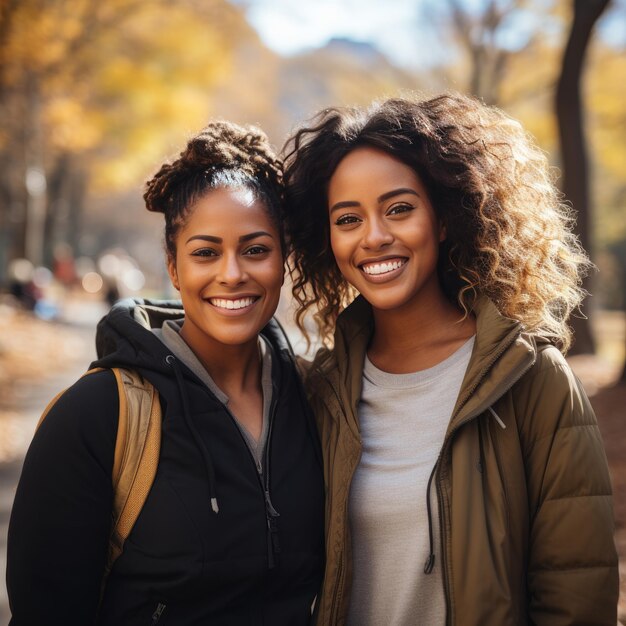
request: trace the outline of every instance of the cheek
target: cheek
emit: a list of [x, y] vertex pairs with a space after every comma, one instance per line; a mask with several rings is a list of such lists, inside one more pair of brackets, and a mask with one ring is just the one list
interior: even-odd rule
[[346, 261], [349, 246], [347, 244], [345, 233], [339, 233], [332, 230], [329, 238], [330, 248], [338, 265], [340, 265]]
[[273, 293], [278, 297], [280, 294], [281, 288], [284, 282], [284, 266], [282, 260], [282, 256], [280, 259], [272, 260], [263, 270], [263, 281], [268, 291]]

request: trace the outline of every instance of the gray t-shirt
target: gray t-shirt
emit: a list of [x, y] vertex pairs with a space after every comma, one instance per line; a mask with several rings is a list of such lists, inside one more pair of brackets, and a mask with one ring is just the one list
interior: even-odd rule
[[426, 576], [424, 566], [429, 554], [427, 503], [427, 483], [438, 457], [474, 344], [472, 337], [455, 353], [432, 368], [408, 374], [391, 374], [378, 369], [366, 358], [364, 369], [362, 394], [358, 409], [362, 442], [362, 455], [351, 485], [349, 508], [353, 558], [353, 580], [348, 619], [348, 626], [413, 625], [443, 626], [447, 620], [442, 575], [438, 506], [435, 488], [430, 493], [436, 557], [433, 572]]
[[[193, 372], [226, 407], [228, 406], [229, 398], [216, 384], [195, 354], [184, 340], [180, 333], [183, 321], [184, 320], [166, 320], [161, 329], [153, 329], [153, 333], [171, 350], [173, 354]], [[259, 346], [262, 358], [263, 426], [258, 442], [233, 414], [233, 416], [255, 460], [259, 473], [263, 472], [263, 455], [267, 439], [269, 420], [269, 414], [272, 398], [272, 376], [271, 371], [272, 347], [263, 337], [259, 335]]]

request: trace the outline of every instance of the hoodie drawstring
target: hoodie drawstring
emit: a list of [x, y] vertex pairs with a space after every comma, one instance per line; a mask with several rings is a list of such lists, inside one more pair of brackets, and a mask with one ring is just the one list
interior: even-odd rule
[[185, 382], [177, 360], [174, 356], [170, 354], [165, 359], [166, 363], [172, 367], [176, 378], [183, 409], [183, 418], [196, 444], [203, 459], [208, 481], [211, 507], [214, 513], [218, 514], [219, 508], [216, 495], [215, 484], [215, 472], [210, 454], [198, 432], [196, 427], [191, 418], [188, 399], [185, 389]]

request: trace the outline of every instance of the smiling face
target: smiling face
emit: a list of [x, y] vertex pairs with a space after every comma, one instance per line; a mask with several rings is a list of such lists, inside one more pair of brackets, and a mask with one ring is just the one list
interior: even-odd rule
[[436, 272], [439, 244], [445, 237], [445, 229], [438, 220], [423, 183], [412, 169], [397, 159], [378, 149], [360, 146], [343, 158], [330, 179], [328, 195], [331, 246], [338, 266], [345, 279], [359, 291], [375, 310], [394, 310], [441, 297], [441, 290]]
[[222, 345], [242, 345], [257, 341], [258, 334], [271, 318], [277, 307], [284, 275], [280, 236], [263, 203], [248, 188], [217, 188], [205, 194], [191, 206], [186, 222], [176, 235], [176, 257], [169, 260], [168, 271], [174, 287], [179, 290], [185, 311], [185, 319], [181, 333], [186, 342], [199, 356]]

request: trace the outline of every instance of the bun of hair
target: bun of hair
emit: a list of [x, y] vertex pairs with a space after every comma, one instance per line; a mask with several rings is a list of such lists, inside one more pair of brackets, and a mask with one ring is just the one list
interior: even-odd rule
[[228, 122], [219, 121], [207, 126], [197, 135], [189, 141], [187, 147], [180, 155], [181, 160], [190, 167], [207, 168], [226, 168], [241, 167], [247, 170], [253, 168], [252, 164], [257, 156], [265, 160], [270, 149], [266, 135], [257, 128], [243, 128]]
[[272, 186], [280, 186], [282, 179], [282, 164], [276, 158], [265, 133], [256, 127], [243, 127], [227, 121], [216, 121], [209, 124], [190, 140], [185, 148], [174, 162], [164, 164], [153, 178], [147, 183], [144, 198], [147, 210], [166, 213], [171, 207], [176, 190], [191, 177], [203, 174], [210, 180], [212, 172], [228, 169], [237, 169], [258, 180], [267, 182]]

